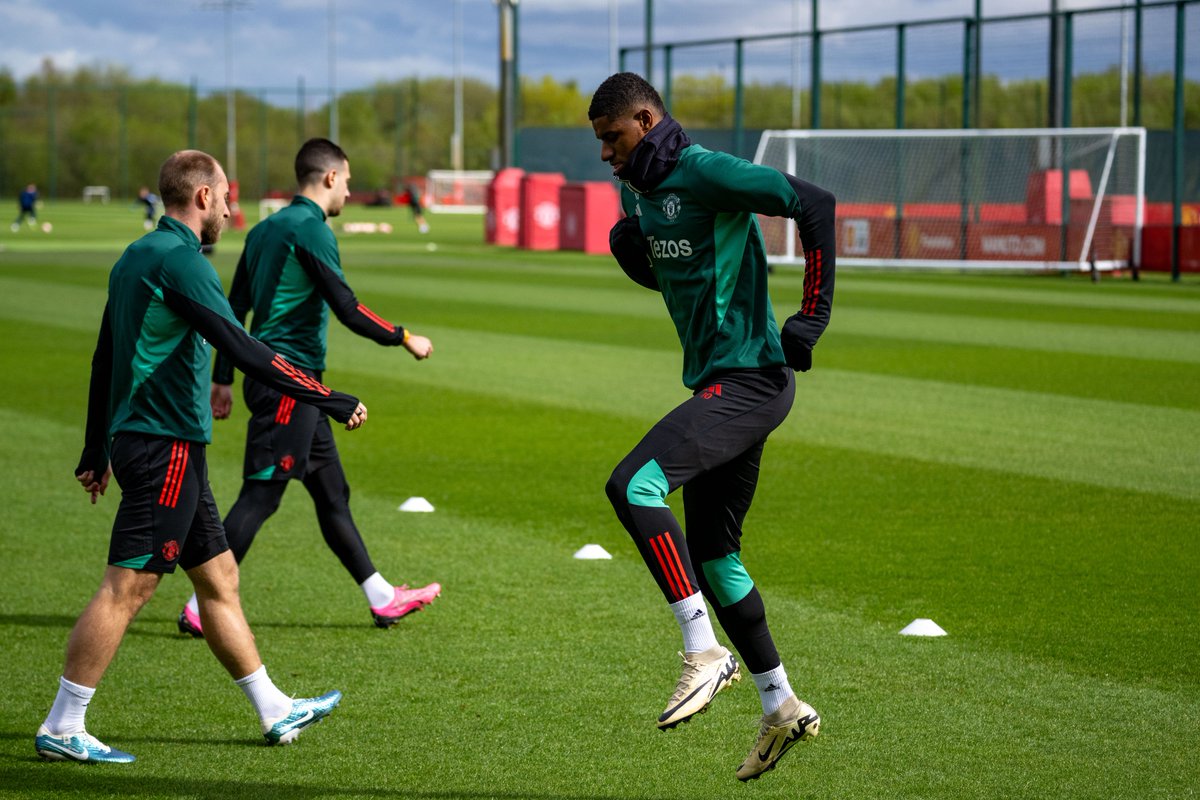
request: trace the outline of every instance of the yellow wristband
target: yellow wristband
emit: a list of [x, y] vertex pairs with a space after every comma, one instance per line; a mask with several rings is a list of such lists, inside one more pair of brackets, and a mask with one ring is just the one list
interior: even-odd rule
[[411, 332], [407, 329], [405, 329], [404, 335], [402, 340], [402, 344], [407, 344], [411, 336]]

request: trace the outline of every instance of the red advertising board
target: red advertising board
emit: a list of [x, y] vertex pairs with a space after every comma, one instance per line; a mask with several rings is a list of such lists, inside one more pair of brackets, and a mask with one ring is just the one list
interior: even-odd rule
[[559, 248], [565, 250], [580, 250], [592, 254], [609, 254], [609, 231], [620, 217], [619, 200], [616, 188], [611, 182], [600, 181], [568, 183], [559, 188], [560, 219], [559, 236]]
[[517, 243], [523, 248], [535, 250], [554, 250], [559, 248], [559, 224], [560, 220], [559, 189], [565, 182], [565, 177], [560, 173], [529, 173], [521, 179], [520, 195], [521, 199], [520, 214], [521, 223]]
[[520, 211], [520, 193], [521, 181], [524, 171], [517, 168], [506, 168], [497, 172], [487, 189], [485, 223], [485, 242], [493, 244], [513, 246], [518, 245], [521, 218]]

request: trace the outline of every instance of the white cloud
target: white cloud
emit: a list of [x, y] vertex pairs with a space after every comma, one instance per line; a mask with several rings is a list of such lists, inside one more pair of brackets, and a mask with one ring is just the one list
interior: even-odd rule
[[[137, 76], [185, 82], [195, 77], [204, 88], [224, 86], [224, 19], [220, 8], [199, 0], [169, 0], [169, 14], [145, 0], [53, 0], [0, 0], [0, 62], [21, 79], [37, 71], [47, 56], [66, 69], [94, 63], [119, 64]], [[453, 70], [454, 3], [449, 0], [336, 0], [337, 87], [344, 89], [418, 75], [450, 75]], [[313, 89], [328, 86], [329, 0], [249, 0], [233, 11], [234, 83], [242, 88], [293, 88], [300, 77]], [[585, 87], [598, 83], [610, 72], [609, 0], [521, 0], [519, 11], [521, 46], [519, 64], [523, 74], [573, 79]], [[735, 4], [725, 0], [654, 0], [656, 44], [809, 29], [811, 0], [761, 0]], [[960, 17], [973, 13], [974, 0], [821, 0], [819, 10], [823, 29], [917, 19]], [[498, 13], [494, 0], [461, 0], [464, 18], [464, 73], [495, 83], [498, 72]], [[644, 42], [644, 0], [619, 0], [619, 45], [638, 47]], [[983, 0], [985, 16], [1047, 11], [1049, 0]], [[1118, 0], [1063, 0], [1064, 8], [1079, 9]], [[731, 55], [714, 49], [712, 67], [730, 69]], [[642, 59], [636, 53], [628, 64], [637, 69]]]

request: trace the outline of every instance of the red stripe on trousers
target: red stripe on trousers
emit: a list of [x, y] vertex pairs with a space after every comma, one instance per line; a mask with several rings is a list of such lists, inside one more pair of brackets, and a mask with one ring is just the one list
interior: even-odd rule
[[295, 404], [293, 399], [285, 395], [281, 397], [280, 403], [275, 418], [275, 422], [279, 424], [286, 425], [290, 424], [290, 417]]
[[158, 505], [168, 505], [171, 492], [172, 481], [177, 468], [178, 453], [181, 442], [177, 441], [172, 443], [172, 451], [164, 483], [158, 501]]
[[188, 442], [180, 442], [181, 448], [181, 457], [180, 464], [175, 477], [174, 486], [169, 505], [172, 509], [176, 506], [182, 485], [182, 480], [186, 471], [190, 446]]
[[659, 548], [658, 537], [654, 537], [649, 540], [651, 546], [665, 576], [669, 587], [676, 602], [685, 598], [675, 580], [672, 571]]
[[671, 537], [664, 534], [666, 540], [666, 544], [670, 547], [671, 554], [674, 558], [675, 563], [678, 567], [681, 583], [687, 590], [684, 597], [690, 596], [696, 592], [691, 586], [690, 583]]

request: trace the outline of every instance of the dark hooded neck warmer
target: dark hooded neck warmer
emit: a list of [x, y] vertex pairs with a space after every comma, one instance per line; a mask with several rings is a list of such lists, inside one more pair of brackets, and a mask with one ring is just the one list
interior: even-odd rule
[[663, 118], [648, 132], [633, 150], [629, 160], [620, 171], [619, 179], [628, 183], [640, 194], [654, 190], [673, 171], [682, 150], [692, 143], [677, 121], [668, 114], [664, 114]]

